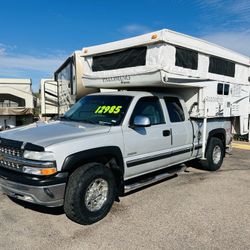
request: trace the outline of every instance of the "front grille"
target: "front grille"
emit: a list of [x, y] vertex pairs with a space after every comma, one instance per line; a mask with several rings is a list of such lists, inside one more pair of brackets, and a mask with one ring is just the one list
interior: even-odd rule
[[0, 160], [0, 166], [6, 168], [10, 169], [11, 170], [15, 170], [20, 171], [22, 170], [22, 166], [19, 164], [15, 163], [10, 160], [6, 159], [2, 160]]
[[[24, 150], [39, 151], [44, 151], [44, 147], [36, 145], [28, 142], [29, 143], [24, 143], [20, 141], [13, 140], [4, 138], [0, 138], [0, 167], [6, 168], [11, 170], [20, 171], [22, 172], [23, 167], [26, 166], [36, 166], [40, 167], [40, 163], [38, 162], [25, 159], [23, 157]], [[51, 163], [54, 167], [54, 163]]]
[[22, 157], [23, 153], [23, 150], [16, 148], [8, 146], [0, 145], [0, 153], [2, 153], [6, 155], [14, 156], [18, 157]]
[[13, 170], [20, 171], [22, 170], [22, 165], [18, 164], [16, 160], [17, 159], [21, 159], [23, 155], [23, 151], [25, 151], [21, 149], [21, 147], [23, 143], [18, 141], [9, 140], [7, 139], [1, 138], [0, 141], [0, 167], [2, 167]]

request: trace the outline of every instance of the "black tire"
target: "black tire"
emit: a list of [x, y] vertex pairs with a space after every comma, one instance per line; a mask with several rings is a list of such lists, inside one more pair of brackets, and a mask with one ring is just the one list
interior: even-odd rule
[[[110, 169], [99, 163], [89, 163], [75, 170], [71, 175], [68, 182], [66, 189], [64, 205], [64, 210], [67, 216], [72, 220], [80, 224], [87, 225], [92, 224], [100, 220], [106, 216], [110, 210], [113, 204], [115, 197], [116, 193], [116, 189], [115, 180], [112, 172]], [[91, 208], [88, 208], [89, 204], [87, 204], [87, 195], [88, 188], [93, 187], [94, 184], [100, 180], [103, 180], [104, 183], [107, 184], [107, 191], [106, 198], [100, 208], [94, 211], [91, 211]], [[93, 199], [90, 200], [94, 202]]]
[[[201, 162], [201, 165], [203, 169], [210, 171], [214, 171], [218, 170], [221, 166], [222, 165], [225, 153], [225, 148], [222, 141], [219, 138], [213, 137], [209, 140], [206, 151], [206, 160]], [[215, 150], [217, 150], [220, 152], [220, 156], [219, 153], [217, 159], [213, 156]]]

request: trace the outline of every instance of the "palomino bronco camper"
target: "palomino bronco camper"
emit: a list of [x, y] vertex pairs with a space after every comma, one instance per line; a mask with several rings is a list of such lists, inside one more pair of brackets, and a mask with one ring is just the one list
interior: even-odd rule
[[64, 206], [64, 211], [69, 218], [81, 224], [91, 224], [103, 218], [110, 210], [114, 201], [119, 201], [119, 197], [134, 190], [173, 175], [180, 169], [180, 163], [198, 164], [206, 170], [215, 171], [221, 167], [227, 146], [231, 143], [232, 133], [236, 131], [243, 134], [248, 132], [249, 100], [249, 59], [231, 51], [206, 42], [167, 30], [156, 32], [129, 39], [83, 49], [82, 63], [84, 70], [83, 81], [86, 87], [97, 88], [117, 88], [117, 92], [94, 93], [87, 95], [81, 99], [57, 121], [53, 121], [46, 124], [37, 123], [23, 128], [19, 128], [1, 133], [0, 149], [1, 153], [0, 166], [0, 186], [4, 193], [22, 200], [46, 206]]
[[168, 30], [163, 30], [129, 39], [83, 49], [84, 55], [83, 59], [84, 75], [84, 83], [86, 87], [119, 88], [123, 89], [136, 88], [163, 88], [169, 92], [173, 92], [181, 96], [185, 101], [191, 117], [196, 118], [205, 118], [232, 117], [233, 132], [243, 134], [248, 133], [249, 120], [250, 62], [249, 58], [229, 50], [202, 40]]

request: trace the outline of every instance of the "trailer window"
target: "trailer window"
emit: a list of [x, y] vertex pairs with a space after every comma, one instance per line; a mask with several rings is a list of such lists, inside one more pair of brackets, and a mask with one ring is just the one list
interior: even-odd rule
[[235, 76], [235, 63], [232, 62], [224, 59], [212, 56], [210, 57], [209, 68], [209, 72], [211, 73], [228, 76], [233, 77]]
[[67, 59], [63, 64], [55, 73], [55, 80], [58, 82], [59, 88], [62, 92], [63, 93], [71, 95], [75, 94], [75, 70], [73, 61], [73, 57], [71, 57]]
[[132, 48], [117, 52], [93, 57], [92, 71], [94, 72], [101, 71], [117, 69], [131, 67], [142, 66], [146, 64], [146, 57], [147, 47], [138, 47], [136, 48]]
[[0, 105], [1, 109], [3, 107], [25, 107], [26, 103], [25, 104], [25, 99], [21, 98], [17, 96], [15, 96], [11, 94], [1, 94], [0, 97]]
[[175, 65], [180, 67], [193, 69], [196, 70], [197, 70], [198, 66], [198, 52], [182, 48], [180, 48], [176, 47], [176, 58]]
[[165, 97], [164, 99], [166, 104], [169, 116], [171, 122], [181, 122], [185, 120], [185, 118], [184, 111], [180, 102], [178, 98], [174, 97]]

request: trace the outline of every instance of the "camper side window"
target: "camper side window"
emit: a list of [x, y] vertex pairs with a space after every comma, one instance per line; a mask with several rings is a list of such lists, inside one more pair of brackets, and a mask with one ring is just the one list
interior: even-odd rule
[[218, 83], [217, 88], [217, 94], [219, 95], [223, 95], [223, 84], [222, 83]]
[[186, 49], [176, 47], [176, 58], [175, 65], [180, 67], [187, 68], [195, 70], [197, 70], [198, 66], [198, 52]]
[[131, 48], [125, 50], [112, 53], [108, 54], [93, 56], [93, 58], [92, 71], [95, 72], [102, 71], [119, 69], [146, 65], [146, 58], [147, 48], [148, 47], [144, 46], [143, 47], [139, 47]]
[[232, 62], [224, 59], [212, 56], [211, 56], [209, 60], [209, 72], [211, 73], [228, 76], [230, 77], [234, 77], [235, 75], [235, 63]]
[[230, 86], [231, 85], [227, 84], [218, 83], [217, 88], [217, 94], [220, 95], [229, 95], [229, 92]]
[[229, 95], [229, 87], [230, 85], [229, 84], [225, 84], [224, 87], [224, 95]]
[[181, 122], [185, 120], [185, 117], [183, 109], [181, 104], [178, 98], [174, 97], [164, 97], [164, 98], [167, 108], [169, 115], [170, 121], [174, 123], [175, 122]]

